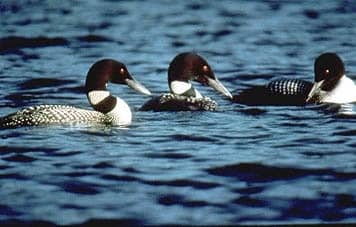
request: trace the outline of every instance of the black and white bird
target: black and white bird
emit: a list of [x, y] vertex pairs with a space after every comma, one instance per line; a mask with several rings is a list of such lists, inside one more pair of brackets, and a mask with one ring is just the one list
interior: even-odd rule
[[297, 79], [280, 79], [274, 80], [265, 85], [252, 87], [242, 91], [240, 93], [233, 96], [233, 102], [249, 105], [305, 105], [309, 103], [335, 103], [339, 104], [356, 102], [356, 87], [354, 82], [350, 78], [345, 75], [345, 70], [344, 63], [338, 55], [334, 53], [323, 53], [315, 59], [314, 68], [314, 83]]
[[190, 81], [196, 81], [203, 85], [207, 85], [231, 99], [232, 97], [231, 93], [223, 86], [215, 76], [213, 70], [204, 58], [195, 53], [189, 52], [185, 52], [177, 55], [172, 61], [169, 66], [168, 73], [168, 82], [170, 93], [166, 93], [153, 98], [144, 104], [140, 109], [143, 111], [183, 111], [206, 110], [210, 110], [212, 111], [217, 110], [217, 103], [208, 97], [202, 96], [198, 90], [194, 88]]
[[0, 118], [0, 128], [8, 128], [24, 126], [46, 125], [53, 124], [71, 124], [75, 123], [94, 124], [106, 124], [122, 126], [130, 125], [132, 121], [132, 113], [130, 108], [126, 102], [120, 98], [110, 94], [106, 87], [108, 82], [119, 84], [125, 84], [137, 91], [150, 96], [151, 92], [132, 77], [123, 63], [110, 59], [104, 59], [93, 64], [87, 74], [85, 87], [88, 100], [94, 110], [88, 110], [65, 105], [41, 105], [29, 107], [8, 115], [4, 117]]
[[334, 103], [339, 104], [352, 103], [356, 102], [356, 86], [354, 81], [350, 78], [346, 76], [344, 63], [338, 55], [334, 53], [326, 53], [321, 55], [316, 59], [314, 68], [315, 74], [315, 80], [313, 86], [310, 91], [307, 98], [306, 102], [327, 103]]

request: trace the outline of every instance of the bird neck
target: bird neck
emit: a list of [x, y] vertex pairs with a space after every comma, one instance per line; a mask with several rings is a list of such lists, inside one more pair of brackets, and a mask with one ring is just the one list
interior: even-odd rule
[[117, 103], [117, 99], [116, 97], [111, 95], [109, 91], [105, 90], [92, 90], [87, 93], [87, 95], [89, 102], [93, 108], [95, 110], [101, 112], [105, 114], [113, 110], [115, 107]]
[[199, 91], [194, 88], [191, 83], [184, 81], [172, 81], [170, 84], [170, 89], [173, 94], [174, 94], [191, 97], [202, 98], [202, 96], [199, 92]]

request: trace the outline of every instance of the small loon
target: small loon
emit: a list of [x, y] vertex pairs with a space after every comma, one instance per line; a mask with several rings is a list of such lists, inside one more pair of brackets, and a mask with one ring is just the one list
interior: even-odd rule
[[232, 100], [232, 95], [219, 81], [215, 76], [213, 71], [210, 66], [204, 58], [195, 53], [189, 52], [177, 54], [168, 67], [168, 82], [170, 93], [166, 93], [153, 98], [144, 104], [140, 109], [143, 111], [183, 111], [206, 110], [213, 111], [217, 109], [217, 103], [208, 97], [202, 96], [199, 91], [195, 89], [189, 81], [191, 80], [196, 81], [204, 85], [208, 85]]
[[334, 53], [323, 53], [315, 60], [314, 67], [315, 80], [314, 83], [297, 79], [276, 79], [263, 86], [255, 86], [242, 91], [238, 94], [233, 96], [233, 102], [249, 105], [291, 105], [296, 106], [314, 103], [314, 104], [325, 103], [345, 103], [356, 102], [356, 87], [353, 81], [345, 75], [344, 64], [338, 55]]
[[29, 126], [55, 124], [86, 123], [100, 123], [124, 126], [131, 124], [132, 118], [132, 114], [130, 108], [125, 101], [110, 94], [106, 87], [108, 82], [119, 84], [126, 84], [133, 89], [146, 95], [151, 95], [151, 92], [138, 82], [132, 77], [123, 63], [110, 59], [104, 59], [93, 64], [87, 74], [85, 87], [88, 100], [94, 110], [89, 110], [77, 108], [72, 106], [60, 105], [41, 105], [29, 107], [6, 116], [0, 119], [0, 128], [11, 128], [23, 126]]

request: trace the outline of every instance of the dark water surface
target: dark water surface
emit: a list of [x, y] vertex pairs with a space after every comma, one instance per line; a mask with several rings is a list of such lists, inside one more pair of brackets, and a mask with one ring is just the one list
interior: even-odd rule
[[[219, 103], [221, 112], [170, 112], [166, 113], [140, 112], [136, 110], [149, 99], [126, 88], [113, 85], [109, 89], [128, 102], [135, 112], [132, 126], [126, 129], [105, 127], [77, 126], [34, 127], [0, 131], [0, 222], [12, 220], [32, 221], [39, 220], [59, 224], [74, 224], [106, 219], [133, 224], [243, 224], [356, 222], [356, 118], [347, 114], [336, 114], [333, 108], [321, 106], [299, 107], [249, 107], [233, 104], [209, 88], [195, 87]], [[356, 72], [356, 5], [353, 1], [165, 1], [0, 1], [0, 116], [34, 104], [68, 104], [90, 109], [83, 88], [85, 76], [92, 63], [104, 57], [111, 57], [123, 61], [134, 76], [156, 94], [169, 90], [166, 81], [168, 63], [179, 52], [195, 50], [206, 58], [224, 85], [231, 90], [238, 90], [253, 84], [262, 84], [273, 78], [284, 77], [312, 80], [314, 58], [324, 51], [335, 51], [344, 59], [348, 75]]]

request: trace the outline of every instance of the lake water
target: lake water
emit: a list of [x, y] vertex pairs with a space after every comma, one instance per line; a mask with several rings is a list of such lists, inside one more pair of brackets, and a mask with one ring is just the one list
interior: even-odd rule
[[[99, 221], [121, 224], [244, 224], [341, 223], [356, 223], [356, 121], [352, 104], [348, 107], [352, 114], [343, 114], [331, 107], [319, 106], [295, 107], [249, 107], [232, 103], [211, 89], [195, 84], [196, 88], [219, 103], [220, 112], [139, 112], [138, 108], [149, 99], [123, 86], [110, 85], [110, 90], [128, 102], [134, 111], [133, 125], [127, 128], [80, 126], [29, 127], [0, 131], [0, 223], [17, 221], [23, 223], [40, 221], [45, 223], [66, 224], [95, 223]], [[106, 57], [114, 58], [125, 63], [134, 77], [156, 94], [167, 91], [167, 70], [169, 62], [176, 54], [186, 51], [196, 51], [206, 58], [223, 84], [234, 93], [250, 85], [263, 84], [274, 78], [286, 77], [312, 81], [314, 59], [323, 52], [330, 51], [338, 53], [345, 62], [347, 74], [356, 81], [356, 62], [356, 6], [353, 1], [227, 1], [83, 1], [6, 1], [0, 1], [0, 117], [30, 105], [45, 104], [66, 104], [89, 109], [83, 86], [88, 68], [97, 60]]]

